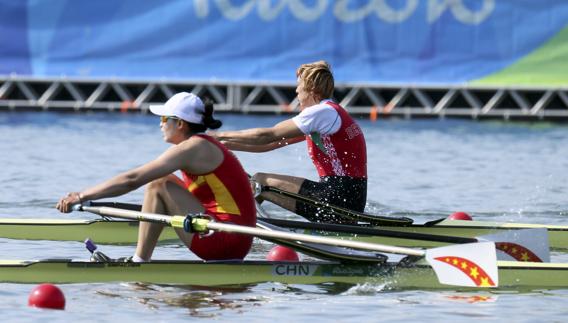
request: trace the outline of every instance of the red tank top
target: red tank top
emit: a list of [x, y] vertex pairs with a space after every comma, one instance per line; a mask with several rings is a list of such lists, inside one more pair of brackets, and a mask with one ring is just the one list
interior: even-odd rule
[[191, 175], [182, 170], [184, 181], [189, 191], [201, 202], [205, 209], [207, 214], [214, 216], [217, 220], [229, 222], [242, 225], [252, 226], [256, 226], [256, 211], [253, 195], [248, 177], [235, 155], [219, 142], [211, 137], [206, 135], [195, 135], [208, 141], [214, 144], [222, 150], [223, 154], [223, 162], [211, 173], [199, 175]]
[[345, 109], [332, 101], [325, 102], [337, 111], [341, 120], [341, 127], [337, 132], [331, 135], [321, 135], [317, 133], [306, 135], [306, 139], [308, 147], [308, 152], [317, 170], [320, 177], [327, 176], [346, 176], [356, 178], [367, 178], [367, 167], [366, 144], [362, 130], [354, 121]]

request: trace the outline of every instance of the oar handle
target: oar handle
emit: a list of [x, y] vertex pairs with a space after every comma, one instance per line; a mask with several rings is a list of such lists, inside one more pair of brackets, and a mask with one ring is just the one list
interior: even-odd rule
[[128, 210], [137, 211], [141, 211], [143, 205], [131, 203], [117, 202], [104, 201], [100, 202], [96, 201], [85, 201], [81, 204], [77, 204], [73, 206], [73, 210], [76, 211], [81, 211], [81, 207], [85, 206], [102, 207], [110, 207]]
[[109, 207], [100, 207], [84, 205], [80, 206], [79, 210], [94, 213], [100, 215], [108, 216], [140, 221], [159, 223], [177, 228], [188, 229], [187, 232], [192, 232], [191, 225], [191, 217], [189, 217], [190, 224], [186, 224], [186, 220], [188, 217], [176, 215], [168, 216], [158, 214], [128, 210]]

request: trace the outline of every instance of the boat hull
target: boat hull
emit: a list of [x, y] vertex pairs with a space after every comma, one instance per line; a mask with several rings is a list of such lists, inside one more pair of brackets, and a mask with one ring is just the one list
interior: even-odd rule
[[[87, 237], [99, 244], [116, 244], [116, 245], [137, 243], [139, 221], [95, 220], [69, 220], [47, 219], [0, 219], [0, 238], [27, 240], [79, 241], [84, 241]], [[166, 227], [160, 238], [160, 242], [166, 242], [179, 241], [176, 233], [172, 228]]]
[[[365, 283], [383, 285], [385, 289], [449, 289], [454, 290], [471, 289], [440, 284], [431, 268], [424, 263], [409, 267], [401, 267], [394, 263], [376, 264], [342, 264], [327, 262], [274, 262], [260, 261], [226, 262], [180, 261], [156, 261], [149, 263], [100, 263], [84, 261], [73, 261], [62, 259], [58, 260], [24, 261], [0, 261], [0, 281], [15, 283], [94, 283], [117, 282], [138, 282], [158, 284], [176, 284], [206, 286], [248, 285], [269, 282], [292, 284], [317, 284], [330, 283], [361, 284]], [[530, 290], [539, 289], [568, 289], [568, 264], [499, 262], [499, 273], [500, 289]]]
[[[137, 241], [138, 221], [94, 220], [66, 220], [34, 219], [0, 219], [0, 238], [29, 240], [83, 241], [89, 237], [98, 244], [133, 244]], [[464, 237], [473, 237], [502, 232], [506, 230], [513, 230], [540, 227], [548, 228], [550, 247], [555, 250], [568, 250], [568, 226], [563, 226], [484, 222], [480, 221], [469, 221], [447, 220], [433, 226], [415, 225], [403, 227], [380, 227], [381, 230]], [[375, 243], [408, 247], [435, 247], [447, 245], [447, 243], [366, 235], [362, 234], [354, 235], [350, 234], [298, 229], [294, 229], [297, 233], [315, 234]], [[160, 237], [160, 241], [164, 243], [179, 241], [175, 232], [172, 228], [166, 227]]]

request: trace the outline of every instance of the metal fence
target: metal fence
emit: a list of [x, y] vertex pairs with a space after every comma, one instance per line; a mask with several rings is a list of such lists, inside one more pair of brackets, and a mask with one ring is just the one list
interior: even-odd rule
[[[213, 100], [217, 111], [241, 113], [290, 113], [298, 111], [299, 107], [296, 99], [295, 84], [273, 83], [199, 82], [180, 80], [145, 80], [33, 78], [11, 76], [0, 78], [0, 111], [54, 110], [59, 111], [113, 111], [146, 113], [149, 105], [164, 102], [176, 92], [187, 91]], [[452, 117], [480, 119], [531, 120], [568, 121], [568, 88], [492, 87], [464, 85], [433, 86], [419, 85], [337, 84], [334, 98], [353, 115], [368, 115], [373, 118], [392, 117], [415, 118], [439, 118]]]

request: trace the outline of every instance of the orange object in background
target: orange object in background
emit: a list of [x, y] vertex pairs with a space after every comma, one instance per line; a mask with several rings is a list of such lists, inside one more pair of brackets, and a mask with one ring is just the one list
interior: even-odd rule
[[369, 115], [370, 120], [374, 122], [375, 121], [377, 120], [378, 116], [378, 108], [376, 106], [372, 106], [374, 107], [371, 107]]
[[120, 107], [120, 112], [124, 113], [131, 109], [135, 107], [133, 101], [122, 101]]

